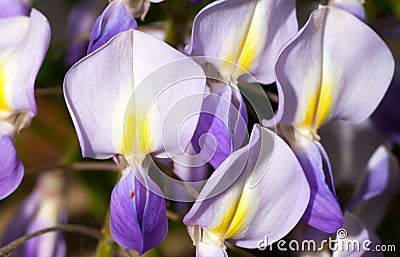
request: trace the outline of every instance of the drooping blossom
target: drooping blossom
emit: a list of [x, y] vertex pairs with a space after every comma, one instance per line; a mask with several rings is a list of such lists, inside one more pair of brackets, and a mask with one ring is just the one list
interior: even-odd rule
[[196, 247], [196, 257], [211, 256], [227, 256], [225, 245], [226, 241], [233, 243], [240, 247], [253, 249], [259, 247], [259, 241], [267, 237], [270, 243], [276, 242], [288, 233], [299, 221], [307, 206], [310, 192], [309, 187], [301, 167], [289, 146], [274, 133], [265, 128], [255, 125], [252, 132], [249, 144], [231, 154], [216, 170], [208, 180], [192, 208], [184, 218], [184, 222], [188, 227], [188, 231]]
[[[125, 247], [135, 250], [142, 254], [162, 241], [167, 233], [167, 222], [165, 210], [165, 201], [159, 188], [148, 176], [148, 153], [159, 155], [166, 152], [171, 155], [183, 153], [189, 144], [196, 127], [205, 89], [204, 74], [200, 66], [190, 59], [181, 60], [186, 57], [155, 37], [136, 30], [129, 30], [112, 37], [107, 43], [91, 53], [72, 67], [65, 77], [64, 86], [64, 93], [78, 136], [83, 156], [99, 159], [115, 157], [123, 173], [121, 180], [114, 188], [111, 199], [111, 212], [110, 229], [116, 241]], [[186, 104], [181, 108], [173, 109], [178, 104]], [[191, 117], [181, 125], [184, 117]]]
[[[247, 111], [238, 87], [238, 81], [257, 81], [264, 84], [275, 82], [274, 69], [274, 64], [280, 48], [296, 33], [298, 28], [294, 0], [276, 0], [272, 1], [264, 0], [253, 1], [231, 0], [219, 0], [208, 5], [196, 16], [193, 25], [191, 42], [186, 48], [186, 53], [192, 56], [206, 56], [199, 61], [211, 64], [216, 72], [215, 78], [217, 82], [209, 80], [210, 96], [205, 102], [198, 128], [193, 139], [193, 145], [196, 151], [201, 153], [207, 161], [210, 155], [214, 154], [209, 162], [216, 169], [228, 155], [242, 146], [247, 131]], [[216, 144], [217, 148], [213, 153], [201, 145], [200, 137], [205, 134], [212, 135], [203, 139], [202, 144], [206, 146]], [[226, 102], [225, 106], [221, 106], [221, 102]]]
[[34, 85], [36, 77], [45, 55], [50, 41], [50, 27], [46, 18], [37, 9], [32, 9], [30, 16], [24, 16], [30, 11], [23, 1], [14, 1], [1, 0], [0, 6], [0, 24], [0, 31], [1, 35], [0, 42], [0, 165], [0, 199], [5, 198], [17, 188], [23, 177], [24, 169], [22, 164], [18, 159], [16, 150], [13, 142], [18, 133], [23, 129], [29, 126], [31, 119], [36, 115], [37, 111], [34, 95]]
[[[24, 202], [12, 220], [7, 229], [2, 240], [2, 245], [9, 243], [26, 234], [28, 234], [50, 227], [66, 223], [67, 221], [66, 203], [64, 193], [65, 188], [63, 175], [58, 171], [41, 174], [36, 186], [33, 191]], [[13, 251], [11, 256], [32, 257], [63, 257], [66, 253], [66, 246], [64, 238], [61, 232], [55, 233], [48, 233], [34, 238], [26, 242], [23, 246], [18, 248]]]
[[341, 119], [353, 124], [359, 124], [368, 118], [375, 109], [385, 94], [393, 75], [394, 65], [393, 57], [388, 48], [379, 36], [364, 23], [347, 12], [334, 7], [329, 6], [320, 8], [312, 13], [306, 24], [299, 32], [284, 48], [280, 53], [275, 68], [279, 94], [279, 106], [276, 116], [280, 132], [289, 143], [296, 154], [304, 170], [311, 188], [311, 199], [307, 210], [302, 220], [307, 223], [325, 232], [334, 232], [342, 226], [343, 216], [336, 195], [328, 156], [319, 141], [318, 129], [324, 124], [336, 119]]

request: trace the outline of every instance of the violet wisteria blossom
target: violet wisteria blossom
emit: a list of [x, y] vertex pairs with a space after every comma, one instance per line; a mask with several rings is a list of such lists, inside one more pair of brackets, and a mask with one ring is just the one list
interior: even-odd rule
[[[123, 176], [113, 190], [110, 206], [111, 215], [110, 226], [111, 232], [116, 241], [125, 247], [135, 250], [141, 254], [158, 245], [164, 238], [167, 232], [167, 225], [165, 201], [159, 188], [147, 175], [149, 153], [160, 154], [168, 148], [170, 154], [182, 154], [189, 144], [196, 127], [205, 89], [204, 74], [200, 66], [190, 59], [181, 64], [172, 64], [173, 69], [159, 75], [155, 81], [146, 81], [146, 77], [166, 65], [182, 60], [185, 56], [155, 37], [136, 30], [130, 30], [118, 34], [102, 46], [74, 65], [64, 79], [64, 93], [78, 136], [83, 156], [99, 159], [115, 158], [121, 169]], [[181, 128], [178, 138], [162, 135], [164, 121], [169, 126], [174, 125], [166, 121], [167, 113], [176, 103], [188, 96], [192, 96], [189, 104], [174, 113], [175, 117], [192, 117]], [[190, 81], [181, 80], [188, 77], [198, 78]], [[167, 86], [172, 82], [180, 82]]]
[[[64, 193], [65, 187], [64, 177], [61, 171], [53, 171], [42, 174], [39, 179], [36, 186], [31, 194], [27, 197], [9, 225], [2, 240], [2, 245], [9, 243], [26, 234], [29, 234], [43, 229], [61, 224], [67, 223], [66, 201]], [[64, 257], [66, 253], [66, 245], [62, 232], [44, 234], [34, 238], [26, 242], [23, 247], [18, 248], [13, 251], [11, 256], [32, 257]]]
[[[247, 111], [237, 84], [239, 80], [255, 82], [254, 79], [263, 84], [269, 84], [275, 81], [274, 66], [279, 50], [298, 30], [294, 0], [276, 0], [272, 1], [266, 0], [220, 0], [207, 5], [195, 18], [193, 25], [191, 41], [186, 48], [186, 53], [193, 56], [203, 56], [210, 57], [208, 62], [212, 64], [217, 72], [218, 83], [209, 82], [210, 92], [210, 99], [206, 99], [203, 112], [193, 142], [196, 151], [201, 152], [206, 159], [211, 152], [199, 144], [200, 137], [204, 134], [210, 134], [214, 138], [205, 139], [204, 145], [211, 145], [215, 139], [218, 148], [209, 162], [214, 168], [218, 167], [231, 152], [240, 148], [246, 135]], [[223, 106], [218, 106], [218, 98], [231, 104], [223, 110]], [[212, 108], [219, 109], [213, 112], [225, 112], [225, 115], [213, 115]]]
[[354, 16], [338, 8], [327, 6], [314, 11], [305, 25], [291, 42], [287, 44], [278, 57], [275, 69], [279, 93], [279, 106], [276, 116], [279, 123], [279, 130], [295, 152], [304, 170], [311, 188], [311, 198], [307, 211], [301, 220], [325, 232], [334, 232], [341, 227], [343, 220], [342, 213], [336, 195], [328, 157], [323, 147], [319, 142], [318, 129], [324, 124], [336, 119], [346, 120], [352, 124], [359, 124], [368, 118], [375, 109], [384, 96], [392, 78], [394, 69], [394, 62], [390, 50], [374, 31]]
[[24, 168], [22, 164], [18, 159], [16, 150], [13, 142], [18, 133], [29, 125], [32, 118], [36, 115], [37, 111], [34, 95], [34, 86], [35, 80], [47, 50], [50, 39], [50, 27], [46, 18], [36, 9], [31, 10], [30, 16], [24, 16], [30, 11], [23, 1], [16, 1], [0, 0], [0, 23], [0, 34], [2, 35], [0, 41], [0, 164], [0, 199], [5, 198], [17, 188], [23, 178]]
[[[188, 227], [188, 231], [196, 247], [196, 257], [208, 256], [217, 257], [227, 256], [225, 242], [230, 242], [242, 247], [252, 249], [260, 247], [259, 242], [267, 236], [270, 244], [282, 238], [298, 223], [307, 206], [310, 194], [309, 186], [299, 163], [289, 146], [273, 132], [256, 124], [252, 132], [249, 144], [231, 154], [216, 170], [208, 180], [192, 208], [184, 218], [184, 222]], [[226, 187], [225, 191], [220, 189]]]

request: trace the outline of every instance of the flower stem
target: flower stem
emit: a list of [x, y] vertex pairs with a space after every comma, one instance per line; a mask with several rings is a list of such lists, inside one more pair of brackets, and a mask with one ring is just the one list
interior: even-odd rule
[[81, 234], [89, 236], [99, 240], [102, 239], [103, 235], [99, 230], [92, 228], [80, 225], [66, 224], [68, 225], [60, 225], [43, 229], [33, 233], [23, 236], [4, 246], [0, 250], [0, 256], [6, 256], [10, 254], [13, 250], [17, 248], [23, 244], [27, 241], [38, 236], [45, 234], [45, 233], [61, 231], [62, 232], [68, 232]]
[[61, 164], [51, 165], [40, 167], [34, 168], [27, 171], [28, 174], [32, 174], [40, 172], [45, 171], [56, 169], [67, 170], [90, 170], [111, 171], [119, 171], [118, 167], [114, 164], [113, 163], [99, 162], [75, 162], [77, 163], [67, 164]]

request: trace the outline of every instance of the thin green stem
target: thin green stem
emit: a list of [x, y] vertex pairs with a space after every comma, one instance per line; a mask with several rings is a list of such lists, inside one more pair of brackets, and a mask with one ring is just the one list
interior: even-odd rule
[[36, 88], [35, 90], [35, 93], [36, 97], [40, 97], [52, 95], [61, 95], [63, 94], [63, 90], [62, 87], [56, 86], [52, 87], [40, 88]]

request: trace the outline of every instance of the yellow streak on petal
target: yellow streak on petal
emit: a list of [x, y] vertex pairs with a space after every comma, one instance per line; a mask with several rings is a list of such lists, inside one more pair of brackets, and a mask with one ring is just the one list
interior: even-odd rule
[[232, 238], [240, 232], [244, 228], [246, 224], [249, 220], [248, 216], [250, 207], [250, 203], [256, 203], [255, 201], [251, 201], [249, 197], [246, 189], [244, 189], [241, 195], [235, 199], [234, 203], [230, 206], [228, 210], [223, 217], [221, 221], [215, 228], [208, 230], [213, 234], [219, 237], [223, 237], [225, 239]]
[[237, 210], [233, 219], [225, 235], [225, 238], [231, 238], [235, 236], [244, 226], [246, 222], [246, 216], [248, 213], [250, 206], [250, 201], [251, 201], [245, 194], [246, 190], [245, 189], [244, 193], [241, 198], [237, 207]]
[[121, 153], [125, 156], [129, 158], [133, 157], [141, 162], [149, 152], [150, 146], [149, 123], [148, 119], [137, 109], [131, 107], [128, 112], [125, 122], [125, 125], [123, 139], [123, 143]]
[[[235, 80], [245, 72], [243, 71], [249, 71], [257, 60], [263, 49], [266, 41], [268, 16], [266, 18], [265, 8], [266, 1], [257, 1], [253, 8], [247, 21], [243, 21], [246, 25], [244, 31], [242, 31], [242, 35], [237, 35], [237, 28], [232, 28], [226, 40], [225, 46], [231, 45], [235, 43], [235, 39], [241, 36], [240, 42], [236, 52], [234, 47], [225, 55], [224, 59], [236, 64], [242, 69], [235, 69], [230, 71]], [[224, 71], [224, 74], [229, 72]]]
[[[249, 70], [255, 59], [257, 51], [257, 46], [261, 44], [259, 44], [260, 38], [259, 40], [260, 35], [257, 34], [257, 30], [256, 25], [255, 26], [253, 21], [246, 36], [245, 34], [241, 41], [240, 47], [238, 51], [237, 56], [241, 56], [240, 57], [237, 63], [241, 68], [245, 70]], [[241, 50], [241, 53], [238, 52]]]
[[333, 88], [334, 86], [328, 83], [324, 83], [321, 88], [321, 90], [318, 104], [318, 108], [316, 112], [314, 123], [313, 125], [315, 129], [318, 129], [326, 120], [329, 114], [330, 108], [331, 110], [331, 106], [333, 95]]
[[6, 100], [5, 87], [6, 82], [4, 69], [2, 65], [0, 63], [0, 111], [8, 111], [9, 109], [9, 107]]
[[315, 132], [325, 123], [334, 107], [334, 102], [338, 92], [340, 91], [340, 80], [342, 73], [339, 67], [332, 62], [329, 56], [325, 56], [324, 61], [324, 68], [322, 72], [322, 76], [321, 81], [315, 91], [309, 95], [308, 102], [308, 106], [304, 117], [301, 123], [300, 127], [308, 128]]

